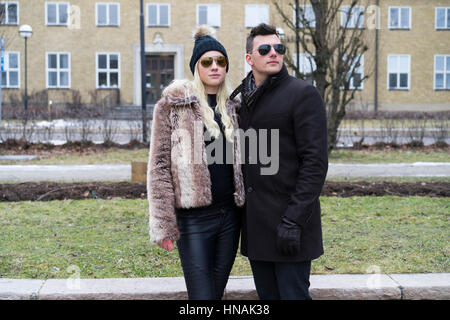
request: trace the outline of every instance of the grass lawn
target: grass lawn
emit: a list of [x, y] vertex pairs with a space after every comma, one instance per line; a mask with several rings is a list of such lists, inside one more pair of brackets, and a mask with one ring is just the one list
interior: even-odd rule
[[[103, 151], [98, 151], [87, 153], [74, 153], [42, 154], [38, 160], [26, 161], [0, 161], [0, 165], [24, 164], [45, 165], [93, 164], [128, 164], [132, 161], [148, 161], [148, 149], [127, 150], [115, 148], [111, 148]], [[352, 163], [368, 163], [391, 162], [447, 162], [450, 157], [450, 149], [429, 151], [411, 150], [391, 150], [387, 152], [380, 150], [372, 150], [370, 151], [364, 150], [339, 149], [332, 152], [329, 158], [329, 162]]]
[[[82, 278], [183, 276], [177, 250], [167, 252], [148, 243], [148, 205], [146, 200], [130, 200], [116, 199], [108, 201], [100, 200], [0, 203], [0, 278], [67, 278], [78, 274]], [[322, 197], [325, 254], [313, 262], [312, 274], [363, 273], [397, 273], [450, 272], [449, 218], [450, 198], [404, 197], [356, 197], [350, 198]], [[246, 257], [238, 255], [231, 275], [251, 275], [250, 267]]]
[[450, 149], [444, 150], [425, 151], [405, 150], [391, 150], [387, 151], [379, 150], [359, 150], [340, 149], [332, 151], [332, 152], [329, 158], [329, 162], [342, 163], [390, 163], [390, 162], [394, 163], [405, 162], [409, 163], [416, 162], [448, 162], [450, 158]]

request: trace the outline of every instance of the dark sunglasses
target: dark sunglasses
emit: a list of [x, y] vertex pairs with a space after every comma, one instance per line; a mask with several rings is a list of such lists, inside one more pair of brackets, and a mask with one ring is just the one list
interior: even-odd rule
[[[270, 51], [272, 46], [270, 44], [263, 44], [258, 47], [258, 50], [259, 54], [263, 56], [268, 54]], [[274, 44], [273, 47], [276, 52], [281, 55], [284, 55], [286, 52], [286, 46], [282, 44]]]
[[205, 57], [200, 60], [201, 65], [205, 68], [206, 68], [210, 67], [213, 63], [213, 61], [216, 61], [216, 64], [220, 67], [225, 68], [227, 65], [227, 60], [225, 56], [219, 56], [215, 57]]

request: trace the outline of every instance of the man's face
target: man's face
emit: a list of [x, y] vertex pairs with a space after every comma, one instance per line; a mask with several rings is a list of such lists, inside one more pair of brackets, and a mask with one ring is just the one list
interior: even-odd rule
[[[282, 43], [281, 42], [277, 35], [259, 35], [254, 38], [253, 45], [253, 49], [251, 53], [247, 53], [246, 56], [247, 63], [251, 66], [253, 71], [262, 74], [266, 75], [270, 75], [278, 73], [281, 69], [283, 64], [283, 56], [275, 51], [273, 45]], [[267, 45], [267, 44], [271, 46], [270, 51], [266, 55], [262, 55], [258, 52], [258, 48], [262, 45]]]

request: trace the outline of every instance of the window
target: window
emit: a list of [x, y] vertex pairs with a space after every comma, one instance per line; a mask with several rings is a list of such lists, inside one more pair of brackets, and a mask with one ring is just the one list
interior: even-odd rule
[[410, 67], [410, 55], [388, 55], [388, 88], [391, 90], [399, 89], [401, 90], [405, 90], [409, 89]]
[[5, 52], [3, 59], [4, 59], [4, 70], [1, 74], [2, 80], [2, 88], [20, 88], [19, 79], [19, 74], [20, 76], [19, 67], [20, 57], [18, 52]]
[[269, 5], [259, 4], [252, 4], [248, 5], [245, 5], [245, 27], [249, 28], [254, 27], [261, 23], [265, 23], [269, 24]]
[[98, 53], [96, 62], [97, 88], [120, 88], [120, 53]]
[[119, 26], [120, 24], [120, 4], [116, 3], [96, 3], [96, 25], [99, 26]]
[[69, 19], [69, 3], [57, 2], [47, 2], [46, 5], [46, 24], [49, 25], [68, 25]]
[[435, 28], [438, 29], [450, 29], [450, 7], [438, 7], [436, 8], [435, 17]]
[[[316, 66], [314, 58], [309, 54], [305, 53], [301, 53], [299, 59], [299, 70], [304, 76], [304, 80], [312, 84], [313, 84], [312, 75], [312, 73], [316, 70]], [[297, 54], [293, 54], [293, 64], [296, 65], [297, 63]], [[296, 76], [295, 73], [295, 69], [294, 72], [294, 76]]]
[[19, 7], [19, 6], [18, 2], [1, 2], [0, 5], [0, 13], [1, 19], [0, 24], [3, 25], [18, 25]]
[[166, 27], [170, 26], [170, 5], [168, 4], [148, 4], [147, 7], [147, 15], [148, 19], [147, 22], [147, 26], [153, 26]]
[[47, 77], [47, 88], [70, 88], [70, 75], [71, 71], [70, 62], [70, 53], [47, 53], [47, 58], [46, 71]]
[[213, 27], [220, 27], [221, 23], [221, 8], [220, 4], [198, 4], [197, 7], [197, 24], [199, 25], [206, 24]]
[[343, 27], [347, 26], [347, 28], [362, 28], [364, 24], [364, 7], [362, 6], [354, 6], [351, 10], [351, 6], [342, 6], [341, 17], [341, 26]]
[[411, 27], [411, 8], [407, 7], [389, 7], [389, 29], [410, 29]]
[[[315, 14], [311, 5], [301, 5], [303, 6], [299, 6], [298, 15], [299, 13], [299, 27], [304, 28], [305, 26], [303, 22], [304, 21], [308, 23], [310, 27], [315, 28]], [[295, 6], [294, 4], [293, 15], [293, 20], [294, 26], [296, 22], [295, 11]]]
[[435, 55], [434, 74], [434, 86], [435, 90], [450, 90], [450, 55]]
[[[351, 73], [350, 71], [347, 75], [345, 79], [349, 81], [349, 89], [353, 90], [354, 89], [362, 90], [363, 88], [363, 84], [362, 80], [364, 72], [364, 55], [360, 56], [355, 57], [350, 70], [354, 70], [353, 77], [351, 77]], [[356, 64], [358, 61], [359, 59], [359, 64], [357, 67]]]

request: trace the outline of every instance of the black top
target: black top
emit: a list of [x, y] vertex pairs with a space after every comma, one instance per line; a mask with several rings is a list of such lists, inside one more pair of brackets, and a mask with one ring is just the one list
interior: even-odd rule
[[[177, 213], [194, 212], [198, 211], [201, 212], [213, 210], [226, 206], [234, 206], [234, 194], [233, 161], [232, 143], [227, 141], [224, 134], [224, 126], [222, 122], [220, 113], [217, 110], [214, 117], [215, 121], [218, 123], [221, 133], [217, 141], [212, 136], [209, 140], [205, 138], [205, 143], [208, 165], [211, 181], [212, 204], [208, 206], [195, 208], [183, 209], [177, 209]], [[213, 110], [217, 103], [215, 94], [208, 94], [208, 104]], [[204, 126], [204, 133], [207, 129]]]

